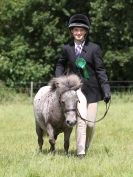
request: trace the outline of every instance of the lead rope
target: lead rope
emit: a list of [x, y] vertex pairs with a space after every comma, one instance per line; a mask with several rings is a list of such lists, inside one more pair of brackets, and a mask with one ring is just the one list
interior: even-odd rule
[[88, 122], [95, 123], [99, 122], [104, 119], [107, 114], [110, 107], [111, 101], [110, 99], [109, 103], [106, 103], [106, 110], [103, 116], [99, 119], [95, 121], [92, 121], [84, 119], [81, 115], [78, 109], [77, 108], [77, 113], [79, 117], [83, 120]]

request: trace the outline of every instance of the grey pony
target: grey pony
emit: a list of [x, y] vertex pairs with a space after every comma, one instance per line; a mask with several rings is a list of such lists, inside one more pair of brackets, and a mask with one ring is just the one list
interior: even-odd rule
[[50, 81], [48, 86], [45, 86], [39, 89], [39, 90], [35, 96], [34, 101], [34, 113], [35, 117], [36, 131], [38, 138], [39, 152], [42, 151], [43, 141], [43, 137], [46, 133], [47, 134], [49, 138], [50, 147], [50, 151], [55, 151], [55, 142], [59, 133], [65, 132], [64, 133], [64, 149], [66, 153], [68, 153], [69, 145], [69, 141], [72, 130], [77, 121], [77, 104], [79, 100], [76, 92], [80, 87], [81, 89], [81, 81], [78, 76], [74, 75], [64, 76], [63, 76], [56, 78], [54, 78]]

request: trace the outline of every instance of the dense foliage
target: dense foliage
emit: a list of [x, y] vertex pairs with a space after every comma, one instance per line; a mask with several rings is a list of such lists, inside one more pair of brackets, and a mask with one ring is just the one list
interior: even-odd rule
[[15, 82], [20, 82], [24, 84], [29, 81], [47, 81], [52, 77], [56, 61], [60, 52], [60, 45], [69, 39], [69, 32], [67, 28], [67, 23], [70, 16], [76, 13], [83, 13], [89, 16], [91, 21], [90, 39], [100, 44], [103, 50], [104, 57], [104, 61], [108, 71], [109, 78], [115, 80], [133, 80], [132, 70], [133, 68], [133, 23], [132, 19], [133, 13], [133, 0], [117, 0], [113, 1], [101, 0], [92, 0], [88, 1], [84, 0], [71, 1], [65, 0], [60, 1], [58, 0], [18, 0], [20, 1], [12, 0], [1, 0], [0, 5], [0, 80], [13, 87]]

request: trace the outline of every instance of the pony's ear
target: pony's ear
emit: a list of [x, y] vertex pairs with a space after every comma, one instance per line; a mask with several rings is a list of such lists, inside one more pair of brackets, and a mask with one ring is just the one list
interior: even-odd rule
[[83, 84], [82, 83], [78, 84], [80, 85], [74, 86], [71, 88], [76, 91], [80, 88], [81, 88]]
[[51, 85], [51, 90], [54, 90], [59, 87], [59, 83], [57, 79], [58, 78], [53, 78], [49, 83], [50, 87]]
[[82, 87], [83, 83], [80, 83], [78, 89], [77, 90]]
[[83, 85], [84, 84], [80, 82], [79, 88], [81, 88]]
[[57, 82], [55, 82], [55, 88], [58, 88], [59, 87], [59, 83]]

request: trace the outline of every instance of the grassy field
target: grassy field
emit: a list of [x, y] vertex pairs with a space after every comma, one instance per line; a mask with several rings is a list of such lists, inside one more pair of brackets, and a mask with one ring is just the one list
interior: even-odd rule
[[[49, 146], [48, 139], [45, 140], [45, 145], [43, 154], [36, 154], [37, 143], [37, 139], [35, 131], [34, 119], [31, 101], [23, 99], [24, 100], [19, 99], [15, 101], [2, 103], [0, 105], [0, 177], [133, 177], [133, 95], [118, 95], [114, 94], [113, 97], [110, 109], [108, 114], [106, 118], [102, 121], [96, 124], [96, 129], [92, 145], [87, 155], [84, 160], [80, 160], [76, 157], [75, 146], [75, 131], [74, 129], [71, 138], [70, 152], [69, 157], [65, 156], [63, 152], [63, 136], [61, 133], [57, 141], [56, 150], [55, 156], [48, 153]], [[105, 105], [102, 103], [99, 104], [98, 118], [102, 116], [105, 110]]]

